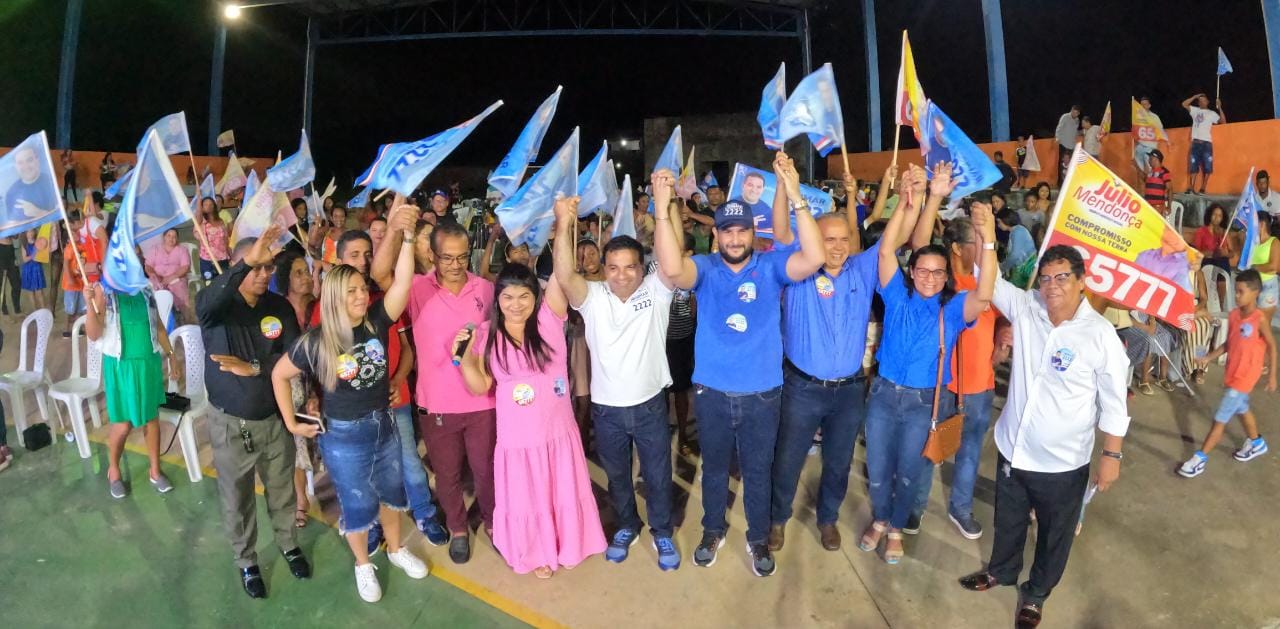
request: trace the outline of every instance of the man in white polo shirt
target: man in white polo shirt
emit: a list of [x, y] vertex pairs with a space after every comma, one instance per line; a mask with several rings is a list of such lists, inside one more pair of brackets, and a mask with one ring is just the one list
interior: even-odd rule
[[[605, 281], [587, 281], [577, 270], [572, 229], [577, 217], [577, 197], [556, 201], [556, 235], [553, 271], [571, 306], [583, 316], [591, 366], [591, 412], [596, 438], [596, 449], [608, 478], [608, 489], [619, 518], [619, 527], [606, 551], [606, 560], [617, 563], [626, 560], [630, 547], [637, 541], [642, 524], [637, 510], [632, 480], [632, 450], [636, 450], [647, 489], [647, 513], [661, 570], [676, 570], [681, 560], [673, 541], [671, 447], [665, 389], [672, 383], [666, 355], [666, 336], [673, 293], [672, 282], [659, 273], [645, 276], [644, 249], [640, 242], [628, 236], [615, 237], [604, 246], [602, 254]], [[670, 229], [666, 222], [659, 228]]]

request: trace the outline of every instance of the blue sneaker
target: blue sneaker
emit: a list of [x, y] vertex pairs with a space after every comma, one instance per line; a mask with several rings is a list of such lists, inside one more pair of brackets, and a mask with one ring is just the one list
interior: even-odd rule
[[1235, 453], [1234, 457], [1237, 461], [1246, 462], [1258, 457], [1268, 452], [1268, 447], [1265, 441], [1261, 436], [1257, 438], [1247, 441], [1240, 450]]
[[383, 545], [384, 541], [384, 535], [381, 523], [375, 522], [372, 528], [368, 529], [367, 552], [370, 557], [376, 555]]
[[1178, 468], [1177, 473], [1182, 476], [1188, 478], [1196, 477], [1204, 472], [1207, 462], [1207, 457], [1202, 451], [1196, 451], [1191, 457]]
[[676, 570], [680, 567], [681, 559], [677, 549], [671, 537], [656, 537], [653, 542], [653, 546], [658, 554], [658, 564], [661, 570], [666, 571], [671, 571]]
[[626, 560], [629, 554], [629, 548], [638, 541], [638, 533], [633, 530], [624, 528], [617, 531], [607, 549], [605, 555], [606, 560], [615, 563], [620, 563]]
[[423, 518], [416, 521], [417, 527], [424, 535], [429, 543], [434, 546], [441, 546], [449, 542], [451, 537], [449, 532], [433, 518]]

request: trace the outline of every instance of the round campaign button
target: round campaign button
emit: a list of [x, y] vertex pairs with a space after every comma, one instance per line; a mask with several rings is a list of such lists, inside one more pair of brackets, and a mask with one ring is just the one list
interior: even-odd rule
[[348, 381], [354, 378], [358, 372], [358, 364], [354, 357], [349, 354], [342, 354], [337, 357], [337, 377], [345, 381]]
[[740, 332], [745, 332], [748, 326], [745, 316], [741, 314], [733, 314], [728, 317], [726, 321], [726, 325], [735, 331]]
[[823, 276], [819, 276], [815, 281], [816, 288], [819, 295], [824, 298], [831, 298], [834, 294], [834, 285], [830, 278]]
[[520, 406], [527, 406], [533, 403], [535, 396], [535, 391], [530, 385], [521, 383], [515, 386], [512, 393], [513, 400]]
[[261, 332], [265, 338], [273, 340], [278, 338], [282, 332], [282, 324], [279, 318], [272, 316], [266, 316], [260, 322], [260, 328]]
[[386, 355], [382, 343], [377, 339], [369, 339], [365, 344], [365, 355], [372, 363], [381, 363], [385, 361]]
[[754, 282], [747, 281], [741, 284], [738, 288], [738, 297], [742, 302], [747, 303], [755, 301], [757, 297], [757, 289]]

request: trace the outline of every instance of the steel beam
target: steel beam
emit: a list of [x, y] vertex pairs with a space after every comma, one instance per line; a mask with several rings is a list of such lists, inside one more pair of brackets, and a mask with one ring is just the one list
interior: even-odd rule
[[217, 138], [220, 132], [222, 107], [223, 77], [227, 30], [225, 22], [219, 19], [217, 32], [215, 36], [211, 74], [209, 102], [208, 155], [218, 155]]
[[64, 24], [57, 98], [55, 148], [62, 149], [71, 148], [71, 126], [75, 71], [83, 0], [67, 0], [67, 10]]
[[989, 83], [989, 93], [991, 124], [991, 141], [996, 142], [1008, 141], [1010, 137], [1009, 107], [1004, 42], [1000, 0], [982, 0], [982, 7], [985, 35]]

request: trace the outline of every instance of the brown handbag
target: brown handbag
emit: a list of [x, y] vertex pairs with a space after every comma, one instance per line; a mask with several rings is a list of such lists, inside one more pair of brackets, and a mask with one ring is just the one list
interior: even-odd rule
[[[943, 315], [943, 311], [940, 307], [938, 322], [939, 348], [937, 378], [934, 397], [930, 431], [922, 455], [936, 465], [954, 456], [960, 447], [965, 412], [963, 394], [957, 392], [957, 413], [940, 422], [938, 416], [945, 355], [945, 341]], [[962, 392], [962, 369], [957, 369], [957, 389]], [[959, 338], [957, 344], [957, 352], [961, 351]]]

